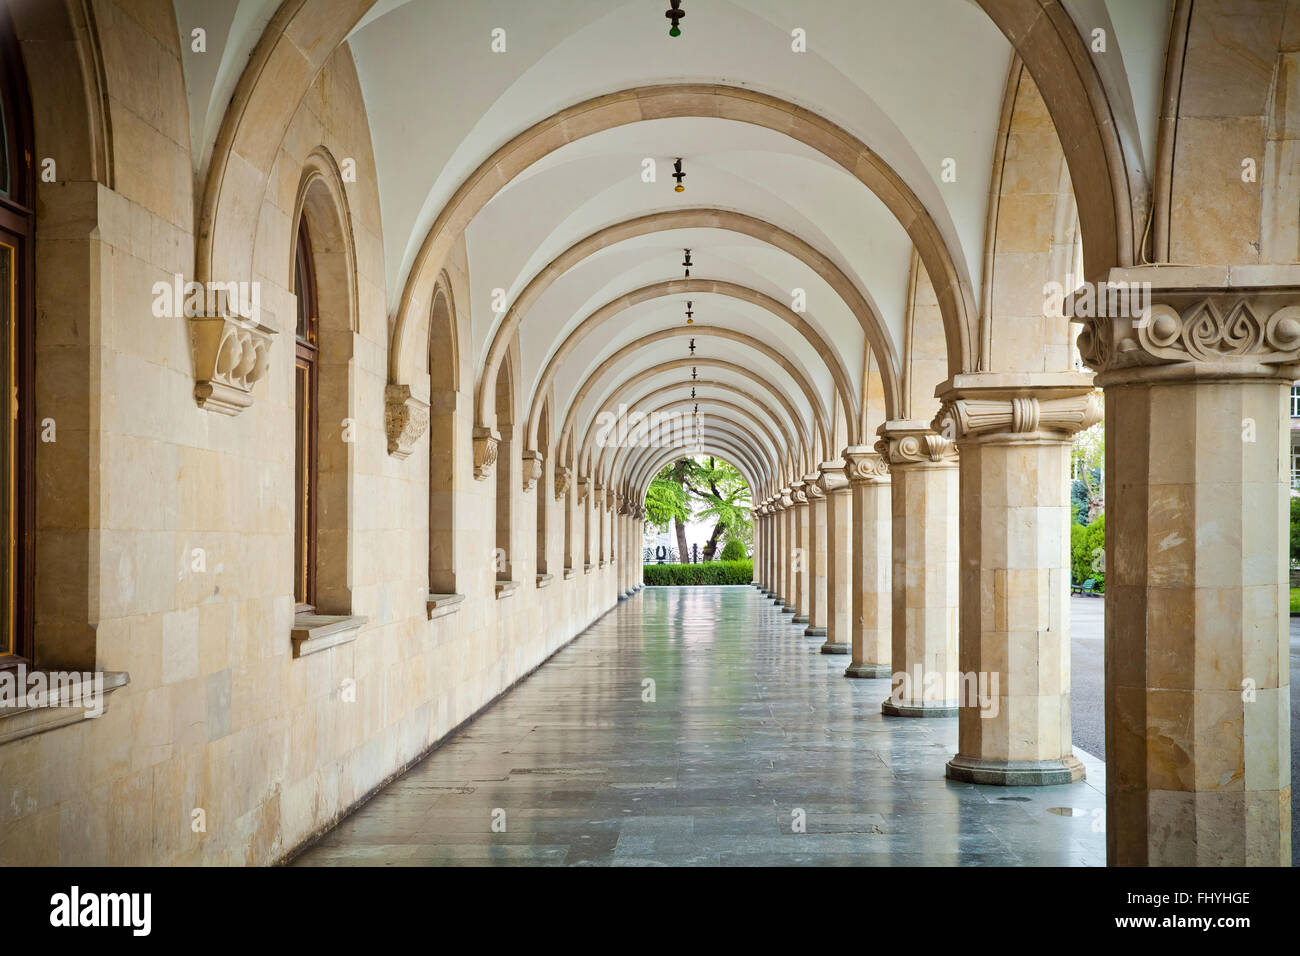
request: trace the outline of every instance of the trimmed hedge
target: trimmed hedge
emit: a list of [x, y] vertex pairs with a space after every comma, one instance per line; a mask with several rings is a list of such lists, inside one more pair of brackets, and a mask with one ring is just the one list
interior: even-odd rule
[[739, 561], [746, 560], [747, 554], [744, 542], [734, 538], [729, 538], [723, 548], [719, 559], [723, 561]]
[[753, 582], [753, 565], [751, 560], [737, 561], [722, 561], [692, 564], [646, 564], [644, 568], [644, 583], [649, 586], [739, 585], [747, 585]]

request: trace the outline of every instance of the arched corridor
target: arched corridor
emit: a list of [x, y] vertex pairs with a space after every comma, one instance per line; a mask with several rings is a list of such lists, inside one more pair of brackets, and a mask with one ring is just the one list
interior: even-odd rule
[[[1300, 608], [1300, 511], [1288, 541], [1288, 503], [1300, 494], [1300, 315], [1299, 2], [1275, 0], [669, 0], [440, 0], [0, 0], [0, 371], [12, 400], [1, 430], [0, 865], [269, 867], [282, 862], [847, 862], [1289, 867], [1294, 859], [1290, 599]], [[725, 460], [748, 489], [743, 521], [675, 548], [705, 582], [647, 591], [655, 536], [670, 532], [646, 497], [661, 470], [694, 455]], [[1087, 719], [1105, 766], [1076, 744], [1072, 595], [1088, 598]], [[1072, 462], [1085, 440], [1096, 450], [1080, 506]], [[793, 810], [806, 810], [806, 846], [788, 843]], [[738, 567], [711, 571], [729, 544]]]

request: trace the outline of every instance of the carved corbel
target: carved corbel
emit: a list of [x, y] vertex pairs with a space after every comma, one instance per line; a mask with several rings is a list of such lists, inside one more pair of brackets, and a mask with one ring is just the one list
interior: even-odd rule
[[473, 448], [473, 471], [475, 480], [485, 480], [492, 476], [497, 460], [500, 436], [489, 428], [482, 426], [475, 426], [472, 434]]
[[803, 476], [803, 490], [810, 503], [826, 499], [826, 495], [824, 490], [818, 485], [819, 477], [819, 473], [814, 473]]
[[579, 504], [584, 504], [591, 490], [592, 483], [589, 478], [580, 476], [576, 479], [577, 493], [577, 499]]
[[409, 386], [389, 384], [385, 391], [385, 423], [388, 453], [401, 461], [409, 457], [414, 445], [427, 429], [429, 422], [429, 404], [412, 395]]
[[817, 486], [824, 493], [828, 495], [846, 491], [849, 487], [849, 482], [844, 465], [840, 462], [824, 462], [819, 469], [819, 476], [817, 480]]
[[560, 467], [556, 469], [555, 480], [555, 497], [557, 501], [562, 500], [568, 493], [571, 485], [572, 477], [572, 472], [570, 468], [566, 467]]
[[790, 490], [790, 498], [795, 506], [802, 506], [807, 505], [809, 500], [802, 480], [797, 480], [791, 483]]
[[522, 457], [522, 481], [524, 493], [530, 492], [534, 490], [543, 473], [543, 455], [537, 451], [526, 451]]
[[195, 365], [196, 382], [193, 394], [200, 408], [233, 417], [253, 403], [252, 387], [266, 375], [272, 338], [276, 331], [260, 322], [260, 309], [254, 296], [248, 314], [240, 314], [225, 288], [213, 288], [203, 303], [207, 312], [189, 317], [191, 342]]

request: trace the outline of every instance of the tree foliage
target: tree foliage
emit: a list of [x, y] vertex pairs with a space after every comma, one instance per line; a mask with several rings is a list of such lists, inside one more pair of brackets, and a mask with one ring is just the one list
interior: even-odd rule
[[739, 542], [746, 552], [752, 538], [751, 499], [748, 484], [736, 469], [724, 460], [709, 456], [683, 457], [662, 468], [652, 481], [646, 499], [647, 520], [660, 531], [667, 531], [672, 523], [677, 525], [679, 553], [687, 555], [684, 528], [688, 521], [712, 522], [713, 528], [701, 551], [701, 558], [706, 561], [713, 560], [722, 537]]

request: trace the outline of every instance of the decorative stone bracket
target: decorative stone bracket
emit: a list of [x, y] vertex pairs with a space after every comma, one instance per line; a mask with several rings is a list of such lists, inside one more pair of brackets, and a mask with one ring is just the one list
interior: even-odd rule
[[785, 510], [790, 508], [795, 504], [792, 494], [793, 490], [790, 486], [782, 488], [777, 500], [777, 507], [781, 510]]
[[196, 378], [194, 396], [199, 407], [233, 417], [252, 404], [252, 387], [266, 375], [272, 336], [276, 334], [275, 330], [233, 310], [226, 291], [218, 289], [214, 297], [214, 314], [196, 315], [189, 319]]
[[557, 467], [555, 475], [555, 500], [562, 500], [568, 493], [571, 485], [572, 477], [572, 469], [565, 467]]
[[851, 484], [882, 483], [890, 481], [889, 463], [882, 453], [865, 446], [852, 446], [844, 450], [843, 454], [845, 479]]
[[797, 506], [807, 505], [809, 500], [802, 480], [797, 480], [791, 483], [789, 495], [794, 505]]
[[415, 444], [429, 426], [429, 404], [413, 396], [408, 385], [389, 384], [385, 391], [385, 424], [388, 454], [400, 460], [408, 458]]
[[591, 480], [585, 477], [579, 477], [576, 479], [577, 491], [577, 499], [579, 504], [584, 504], [591, 490]]
[[536, 451], [528, 451], [523, 454], [522, 481], [524, 492], [530, 492], [535, 489], [543, 473], [543, 455]]
[[896, 466], [914, 464], [955, 464], [958, 456], [956, 445], [949, 439], [932, 431], [928, 423], [917, 420], [897, 420], [884, 423], [877, 432], [880, 436], [874, 448], [888, 466]]
[[485, 426], [475, 426], [472, 433], [473, 451], [473, 468], [475, 480], [485, 480], [492, 476], [497, 460], [500, 436]]
[[824, 500], [826, 496], [825, 492], [818, 483], [820, 476], [817, 472], [804, 476], [803, 481], [803, 490], [809, 502]]

